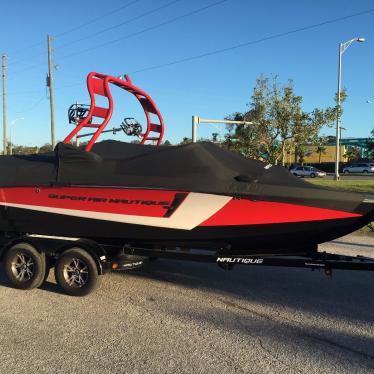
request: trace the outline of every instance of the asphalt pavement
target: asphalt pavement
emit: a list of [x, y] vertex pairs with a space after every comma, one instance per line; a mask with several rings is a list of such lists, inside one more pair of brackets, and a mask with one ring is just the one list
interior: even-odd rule
[[[135, 271], [105, 275], [100, 290], [85, 298], [75, 298], [63, 295], [55, 284], [52, 274], [41, 290], [21, 291], [9, 288], [4, 276], [0, 274], [0, 373], [237, 373], [374, 373], [374, 273], [363, 271], [335, 271], [330, 279], [322, 272], [302, 269], [238, 266], [231, 271], [224, 271], [212, 264], [193, 263], [168, 260], [159, 260]], [[339, 239], [324, 246], [320, 250], [343, 251], [351, 250], [356, 253], [374, 254], [374, 236], [351, 236]]]

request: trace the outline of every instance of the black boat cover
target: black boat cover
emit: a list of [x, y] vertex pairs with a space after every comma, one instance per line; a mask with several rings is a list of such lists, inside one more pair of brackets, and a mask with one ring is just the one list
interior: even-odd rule
[[298, 202], [310, 205], [311, 200], [324, 200], [323, 207], [339, 208], [334, 203], [344, 200], [344, 210], [354, 209], [363, 198], [361, 195], [341, 192], [336, 196], [337, 192], [314, 186], [295, 177], [284, 167], [268, 165], [260, 161], [248, 159], [238, 154], [226, 150], [212, 143], [205, 142], [176, 146], [157, 146], [134, 144], [109, 140], [96, 143], [91, 153], [74, 146], [60, 143], [56, 146], [54, 153], [22, 156], [0, 156], [0, 187], [13, 186], [69, 185], [126, 187], [135, 188], [154, 188], [228, 195], [247, 196], [259, 199], [271, 197], [276, 200], [287, 201], [297, 198]]

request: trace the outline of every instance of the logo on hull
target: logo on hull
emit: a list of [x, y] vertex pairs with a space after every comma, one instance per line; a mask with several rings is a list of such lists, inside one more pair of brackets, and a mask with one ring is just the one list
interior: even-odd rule
[[186, 193], [176, 193], [172, 201], [146, 199], [148, 200], [140, 199], [126, 199], [103, 197], [88, 196], [84, 196], [65, 194], [59, 194], [51, 193], [47, 195], [49, 199], [74, 201], [94, 203], [116, 204], [127, 205], [157, 206], [159, 206], [167, 210], [164, 215], [164, 217], [169, 217], [173, 214], [186, 198], [188, 194]]
[[252, 258], [234, 257], [218, 257], [216, 261], [219, 263], [246, 264], [262, 264], [264, 260], [261, 258]]
[[55, 194], [49, 194], [47, 198], [54, 199], [63, 200], [80, 201], [84, 201], [98, 203], [120, 204], [137, 205], [147, 205], [151, 206], [160, 205], [167, 209], [170, 207], [171, 203], [170, 201], [143, 200], [139, 199], [129, 199], [107, 198], [101, 197], [68, 195], [62, 194], [63, 195]]

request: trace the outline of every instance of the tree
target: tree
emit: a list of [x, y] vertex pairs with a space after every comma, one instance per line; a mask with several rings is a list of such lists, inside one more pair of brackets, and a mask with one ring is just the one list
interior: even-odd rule
[[[271, 89], [275, 87], [274, 84], [271, 86], [268, 78], [261, 76], [256, 79], [256, 83], [251, 98], [251, 102], [247, 104], [248, 110], [242, 113], [237, 112], [227, 117], [227, 119], [252, 122], [252, 125], [228, 125], [229, 134], [225, 138], [230, 141], [230, 145], [232, 149], [237, 151], [246, 157], [265, 159], [272, 163], [276, 163], [277, 153], [277, 146], [276, 142], [279, 135], [279, 130], [273, 125], [272, 116], [271, 95]], [[231, 142], [235, 139], [235, 143]]]
[[[284, 165], [291, 147], [295, 147], [295, 154], [297, 159], [303, 159], [306, 154], [305, 146], [313, 144], [318, 140], [320, 130], [324, 126], [332, 126], [336, 118], [337, 106], [323, 109], [317, 108], [309, 113], [302, 110], [302, 97], [295, 94], [293, 81], [289, 80], [286, 85], [280, 86], [276, 76], [272, 80], [261, 75], [256, 82], [247, 111], [243, 113], [237, 112], [226, 118], [238, 120], [251, 121], [254, 125], [239, 125], [229, 126], [229, 140], [237, 139], [232, 148], [247, 157], [262, 158], [273, 164], [279, 163]], [[346, 97], [345, 90], [342, 96], [342, 103]]]
[[319, 156], [319, 164], [321, 164], [321, 162], [322, 154], [326, 154], [326, 150], [327, 148], [325, 147], [326, 143], [326, 138], [324, 137], [320, 137], [319, 136], [318, 141], [316, 144], [316, 152]]
[[334, 97], [335, 102], [335, 106], [334, 110], [335, 118], [336, 119], [339, 114], [339, 118], [340, 122], [343, 114], [343, 106], [342, 104], [346, 101], [348, 94], [347, 95], [347, 90], [348, 89], [344, 88], [340, 91], [340, 106], [339, 108], [338, 101], [338, 93], [335, 94], [335, 99]]
[[212, 142], [215, 143], [219, 140], [218, 139], [219, 133], [212, 133]]
[[173, 145], [172, 144], [169, 140], [165, 140], [165, 142], [161, 145], [169, 146]]
[[[15, 156], [16, 155], [35, 154], [38, 153], [38, 147], [36, 146], [27, 146], [17, 145], [13, 145], [12, 152]], [[9, 147], [10, 149], [10, 145], [9, 143]]]
[[348, 160], [348, 162], [351, 162], [357, 160], [361, 157], [360, 152], [360, 151], [359, 147], [348, 147], [348, 148], [345, 154], [344, 155]]
[[[227, 125], [228, 133], [225, 134], [225, 140], [224, 144], [228, 149], [233, 150], [241, 154], [246, 157], [257, 158], [261, 152], [260, 149], [260, 142], [257, 135], [257, 126], [249, 125]], [[226, 117], [225, 119], [239, 121], [250, 121], [250, 116], [238, 112]]]
[[52, 145], [49, 143], [45, 143], [44, 145], [39, 148], [39, 153], [45, 153], [53, 151]]
[[373, 128], [370, 135], [370, 140], [368, 146], [368, 154], [367, 156], [371, 158], [374, 158], [374, 128]]
[[192, 143], [192, 139], [187, 137], [184, 137], [180, 143], [178, 144], [182, 145]]

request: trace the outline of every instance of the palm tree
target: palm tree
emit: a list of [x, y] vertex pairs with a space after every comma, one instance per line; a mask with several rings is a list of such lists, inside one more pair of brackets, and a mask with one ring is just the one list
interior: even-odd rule
[[316, 151], [318, 153], [319, 157], [319, 164], [321, 164], [321, 160], [322, 154], [326, 154], [326, 150], [327, 148], [325, 147], [321, 144], [317, 146]]
[[178, 143], [181, 145], [188, 144], [192, 142], [192, 140], [190, 138], [186, 137], [185, 136], [182, 140], [182, 142]]

